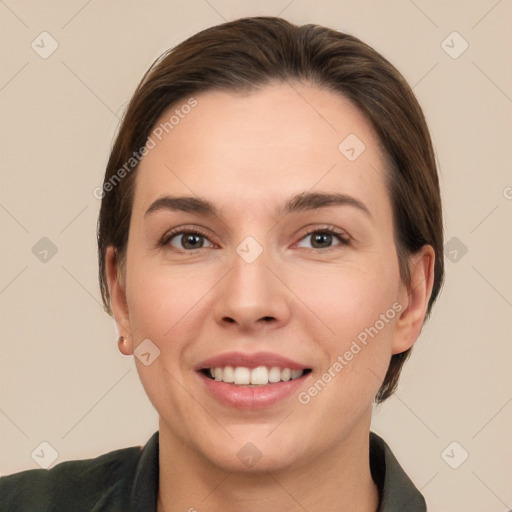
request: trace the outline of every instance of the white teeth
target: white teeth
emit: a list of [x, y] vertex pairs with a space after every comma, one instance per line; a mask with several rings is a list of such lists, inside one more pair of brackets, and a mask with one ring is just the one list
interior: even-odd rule
[[251, 369], [244, 367], [237, 367], [227, 366], [223, 367], [209, 368], [209, 374], [214, 380], [237, 385], [251, 385], [256, 386], [267, 385], [271, 383], [285, 382], [290, 380], [294, 380], [300, 377], [304, 374], [304, 370], [293, 370], [286, 368], [273, 367], [269, 368], [262, 366]]
[[268, 384], [269, 380], [268, 379], [268, 371], [266, 367], [256, 367], [258, 368], [254, 368], [251, 372], [251, 384], [256, 385], [263, 385]]
[[223, 381], [227, 383], [233, 383], [234, 381], [234, 371], [233, 367], [229, 366], [226, 366], [223, 370]]
[[294, 380], [302, 376], [303, 372], [303, 370], [291, 370], [291, 380]]
[[244, 367], [236, 367], [234, 370], [234, 384], [241, 385], [245, 385], [250, 384], [251, 374], [250, 370], [248, 368]]
[[281, 371], [279, 367], [272, 367], [269, 372], [269, 374], [268, 378], [269, 382], [274, 383], [280, 382], [281, 378]]

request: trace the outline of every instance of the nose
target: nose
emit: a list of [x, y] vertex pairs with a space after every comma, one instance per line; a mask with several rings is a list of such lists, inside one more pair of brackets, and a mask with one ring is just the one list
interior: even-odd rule
[[290, 321], [290, 295], [274, 264], [271, 269], [264, 251], [256, 260], [249, 263], [236, 254], [234, 259], [233, 266], [218, 286], [214, 309], [214, 315], [216, 322], [224, 326], [231, 326], [245, 332], [261, 329], [269, 326], [276, 327], [281, 327]]

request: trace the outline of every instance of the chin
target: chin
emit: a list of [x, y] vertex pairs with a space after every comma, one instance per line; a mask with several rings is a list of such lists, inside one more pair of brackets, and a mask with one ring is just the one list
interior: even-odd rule
[[298, 461], [297, 453], [292, 451], [279, 450], [277, 452], [269, 447], [258, 448], [255, 443], [248, 441], [237, 450], [230, 451], [228, 455], [218, 453], [212, 454], [211, 462], [216, 466], [227, 472], [251, 475], [261, 475], [285, 471], [292, 468]]
[[216, 443], [212, 441], [206, 446], [199, 447], [203, 454], [211, 463], [224, 471], [236, 473], [253, 474], [253, 475], [284, 471], [293, 467], [301, 465], [301, 460], [305, 455], [296, 448], [301, 446], [302, 435], [295, 436], [288, 430], [283, 430], [280, 437], [276, 432], [269, 435], [267, 427], [264, 431], [256, 425], [254, 429], [247, 425], [243, 432], [234, 433], [232, 438], [226, 439], [224, 443]]

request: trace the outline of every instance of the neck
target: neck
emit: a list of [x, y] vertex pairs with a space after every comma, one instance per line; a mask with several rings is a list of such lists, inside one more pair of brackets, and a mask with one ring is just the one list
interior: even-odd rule
[[343, 512], [357, 510], [361, 512], [376, 512], [379, 504], [378, 490], [371, 477], [369, 461], [369, 439], [368, 430], [353, 434], [339, 446], [300, 466], [281, 471], [258, 473], [237, 473], [224, 471], [203, 458], [176, 438], [164, 422], [160, 419], [160, 468], [157, 512], [216, 512], [220, 510], [227, 512], [242, 510], [249, 512], [259, 512], [263, 510], [286, 510], [292, 512], [318, 512], [328, 510]]

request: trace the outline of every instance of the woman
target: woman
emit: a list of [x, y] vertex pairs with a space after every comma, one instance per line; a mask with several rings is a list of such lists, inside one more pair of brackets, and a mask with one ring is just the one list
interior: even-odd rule
[[399, 465], [384, 441], [370, 431], [372, 404], [387, 399], [395, 390], [401, 369], [440, 290], [443, 276], [442, 212], [436, 166], [430, 138], [421, 109], [404, 79], [388, 61], [358, 39], [320, 26], [296, 26], [276, 17], [238, 19], [200, 32], [161, 57], [144, 76], [129, 105], [107, 165], [98, 228], [100, 283], [106, 310], [114, 316], [119, 332], [119, 350], [133, 356], [143, 385], [159, 416], [159, 429], [142, 449], [128, 448], [85, 461], [64, 462], [49, 470], [30, 470], [0, 479], [3, 510], [183, 511], [278, 510], [389, 512], [426, 510], [424, 499]]

